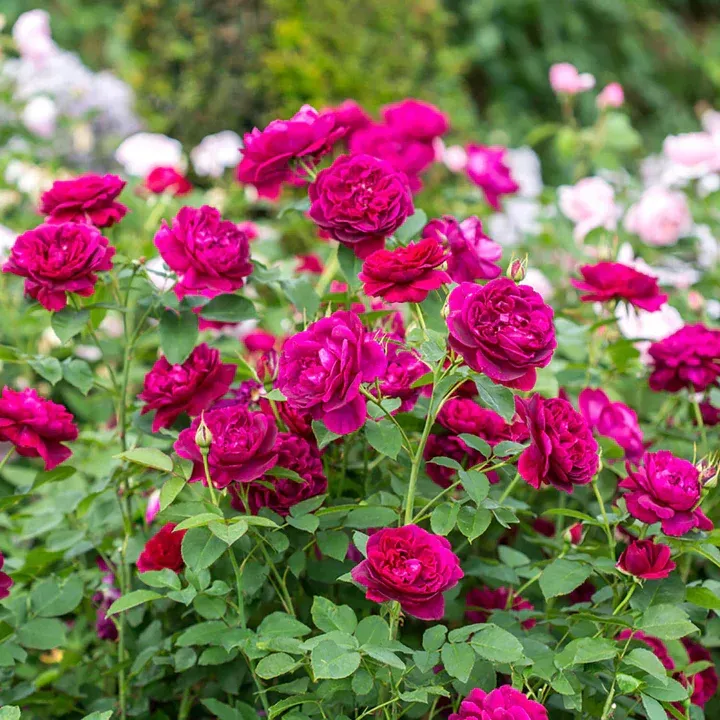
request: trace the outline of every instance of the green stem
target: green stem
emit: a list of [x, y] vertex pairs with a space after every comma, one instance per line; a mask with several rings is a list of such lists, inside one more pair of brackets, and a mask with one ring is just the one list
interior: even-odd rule
[[610, 526], [605, 507], [597, 482], [597, 478], [594, 478], [592, 482], [592, 486], [594, 494], [600, 508], [602, 518], [605, 531], [609, 545], [609, 554], [611, 559], [615, 562], [615, 542], [613, 533]]
[[0, 473], [10, 458], [13, 454], [15, 450], [15, 446], [11, 446], [7, 453], [4, 456], [0, 462]]
[[499, 503], [502, 504], [512, 492], [520, 480], [520, 474], [517, 472], [514, 478], [508, 485], [503, 492], [498, 500]]
[[703, 445], [703, 449], [707, 452], [709, 446], [708, 445], [706, 429], [704, 423], [701, 410], [697, 398], [693, 396], [692, 403], [696, 422], [700, 430]]
[[338, 270], [339, 270], [339, 264], [338, 257], [339, 245], [336, 245], [332, 250], [318, 281], [316, 288], [317, 295], [322, 298]]
[[633, 584], [623, 599], [614, 610], [612, 614], [614, 616], [619, 615], [621, 612], [627, 605], [630, 601], [634, 593], [638, 586], [637, 582]]

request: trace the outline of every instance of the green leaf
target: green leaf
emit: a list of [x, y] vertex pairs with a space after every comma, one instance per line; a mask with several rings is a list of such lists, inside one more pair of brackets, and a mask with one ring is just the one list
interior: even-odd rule
[[514, 395], [508, 388], [494, 383], [485, 375], [474, 375], [473, 379], [477, 388], [481, 401], [485, 406], [501, 415], [507, 422], [511, 422], [515, 412]]
[[341, 436], [327, 429], [327, 427], [321, 421], [313, 420], [311, 423], [313, 432], [317, 442], [319, 450], [322, 449]]
[[75, 387], [84, 395], [88, 393], [92, 387], [94, 382], [92, 370], [88, 363], [83, 360], [75, 358], [68, 358], [62, 364], [63, 376], [66, 382]]
[[298, 663], [293, 657], [285, 653], [280, 652], [271, 654], [263, 658], [258, 664], [256, 668], [256, 672], [258, 676], [264, 679], [271, 679], [291, 671]]
[[360, 665], [361, 661], [360, 653], [342, 648], [329, 640], [324, 640], [313, 648], [311, 655], [311, 663], [314, 674], [317, 679], [339, 679], [348, 677], [354, 673]]
[[181, 583], [177, 574], [168, 568], [164, 568], [158, 571], [151, 571], [140, 573], [138, 576], [141, 581], [150, 587], [163, 588], [167, 588], [177, 590], [181, 590]]
[[540, 588], [545, 598], [567, 595], [584, 582], [590, 575], [592, 571], [591, 566], [561, 558], [554, 561], [544, 569], [539, 581]]
[[352, 689], [355, 694], [360, 696], [369, 694], [374, 686], [373, 678], [368, 671], [361, 667], [353, 676], [352, 681]]
[[160, 507], [161, 512], [171, 505], [185, 486], [186, 482], [182, 477], [176, 476], [172, 476], [166, 480], [160, 492]]
[[57, 358], [49, 356], [37, 356], [28, 360], [29, 364], [35, 372], [53, 385], [54, 385], [62, 379], [63, 375], [61, 364]]
[[325, 632], [329, 632], [337, 630], [351, 634], [354, 632], [357, 626], [357, 620], [353, 609], [347, 605], [337, 606], [328, 599], [321, 596], [315, 596], [313, 602], [311, 613], [314, 624], [321, 630]]
[[462, 482], [463, 489], [477, 506], [488, 496], [490, 484], [485, 474], [476, 470], [459, 470], [459, 478]]
[[431, 515], [430, 520], [432, 531], [436, 534], [446, 536], [454, 529], [458, 517], [460, 506], [456, 503], [446, 503], [441, 504], [434, 509]]
[[668, 720], [668, 713], [664, 710], [662, 705], [656, 700], [643, 693], [641, 693], [642, 704], [648, 720]]
[[429, 652], [439, 650], [442, 646], [444, 644], [447, 633], [447, 628], [442, 625], [436, 625], [424, 631], [422, 642], [423, 649]]
[[163, 596], [153, 591], [147, 590], [137, 590], [124, 595], [117, 599], [110, 607], [107, 613], [108, 616], [127, 610], [145, 603], [159, 599]]
[[[110, 720], [113, 714], [112, 709], [111, 711], [99, 712], [94, 712], [84, 717], [83, 720]], [[0, 718], [2, 717], [0, 713]]]
[[202, 307], [200, 314], [202, 318], [215, 321], [237, 323], [258, 318], [257, 312], [252, 302], [246, 298], [232, 294], [223, 294], [215, 297]]
[[213, 522], [208, 523], [208, 529], [228, 546], [232, 545], [239, 539], [245, 535], [248, 531], [249, 525], [244, 518], [237, 519], [233, 517], [233, 522], [225, 523], [218, 520], [217, 515]]
[[687, 587], [687, 601], [699, 607], [715, 611], [720, 610], [720, 597], [714, 592], [708, 588], [699, 586]]
[[37, 619], [31, 620], [21, 625], [17, 632], [18, 643], [27, 648], [42, 650], [49, 650], [64, 645], [66, 641], [65, 628], [65, 624], [59, 620], [54, 619]]
[[487, 458], [492, 455], [492, 447], [483, 439], [474, 435], [466, 433], [461, 433], [458, 437], [467, 445], [480, 453], [483, 457]]
[[317, 536], [318, 547], [322, 554], [328, 556], [341, 562], [345, 560], [349, 546], [350, 540], [346, 533], [340, 530], [334, 531], [322, 531]]
[[84, 309], [77, 311], [67, 307], [62, 310], [51, 315], [51, 325], [54, 332], [63, 344], [82, 331], [90, 317], [90, 312]]
[[470, 543], [485, 533], [491, 522], [492, 518], [492, 513], [488, 510], [484, 508], [473, 508], [469, 505], [464, 505], [460, 510], [457, 519], [457, 526], [461, 533], [469, 539]]
[[403, 244], [407, 243], [414, 237], [419, 234], [427, 223], [427, 215], [422, 209], [416, 209], [413, 215], [407, 218], [403, 224], [394, 234], [397, 240]]
[[358, 277], [363, 265], [363, 261], [357, 257], [354, 251], [346, 245], [340, 244], [338, 247], [338, 260], [340, 268], [350, 290], [353, 291], [358, 288], [362, 284]]
[[278, 637], [297, 638], [308, 634], [312, 631], [308, 626], [287, 614], [282, 612], [277, 611], [272, 613], [264, 618], [257, 629], [257, 635], [264, 638], [269, 637]]
[[0, 708], [0, 720], [20, 720], [21, 716], [21, 711], [19, 707], [15, 706], [7, 706]]
[[192, 626], [183, 632], [176, 640], [176, 646], [183, 647], [197, 645], [217, 645], [222, 644], [223, 639], [227, 637], [229, 630], [228, 626], [224, 622], [217, 620], [210, 620]]
[[227, 546], [225, 542], [212, 533], [207, 528], [201, 527], [188, 530], [183, 539], [181, 548], [182, 556], [187, 566], [196, 572], [209, 567], [223, 554]]
[[443, 645], [441, 652], [441, 657], [444, 668], [452, 678], [454, 677], [464, 683], [468, 680], [472, 671], [475, 661], [475, 655], [471, 647], [466, 644], [448, 644]]
[[213, 698], [209, 698], [200, 701], [218, 720], [247, 720], [240, 711], [232, 707]]
[[666, 604], [652, 606], [645, 611], [640, 620], [639, 630], [664, 640], [676, 640], [697, 631], [696, 627], [689, 619], [685, 611], [677, 606]]
[[157, 448], [136, 448], [115, 456], [119, 458], [135, 464], [169, 473], [173, 471], [173, 462], [171, 458]]
[[397, 513], [395, 509], [381, 506], [363, 506], [352, 510], [348, 515], [344, 525], [348, 528], [359, 529], [363, 529], [388, 526], [396, 522], [397, 518]]
[[320, 300], [312, 284], [307, 278], [302, 277], [282, 282], [281, 285], [287, 297], [300, 313], [310, 320], [315, 316], [320, 305]]
[[383, 647], [370, 645], [364, 645], [360, 648], [363, 653], [368, 655], [380, 663], [386, 665], [402, 670], [405, 670], [405, 664], [395, 653], [388, 649]]
[[74, 576], [61, 585], [53, 579], [47, 579], [37, 584], [33, 589], [30, 596], [33, 610], [35, 614], [41, 617], [54, 617], [68, 614], [78, 606], [83, 597], [84, 586], [80, 577]]
[[355, 631], [355, 636], [360, 644], [365, 645], [382, 646], [390, 642], [390, 637], [389, 626], [385, 620], [375, 615], [372, 615], [360, 620]]
[[623, 662], [638, 668], [655, 677], [662, 681], [667, 680], [667, 671], [661, 662], [655, 654], [648, 650], [640, 648], [634, 649], [623, 658]]
[[183, 308], [179, 313], [167, 308], [161, 315], [159, 327], [160, 342], [162, 350], [170, 364], [179, 364], [185, 361], [195, 347], [198, 337], [198, 316], [189, 308]]
[[174, 660], [174, 667], [176, 672], [183, 672], [189, 669], [195, 665], [197, 661], [197, 653], [191, 648], [182, 648], [176, 652], [173, 658]]
[[495, 457], [502, 458], [512, 457], [518, 455], [526, 448], [525, 444], [509, 441], [502, 441], [493, 448], [493, 454]]
[[198, 527], [204, 527], [208, 525], [212, 522], [217, 522], [223, 520], [215, 512], [208, 512], [206, 513], [201, 513], [187, 518], [175, 526], [175, 531], [180, 531]]
[[306, 514], [298, 517], [288, 516], [287, 521], [289, 525], [305, 532], [312, 534], [316, 531], [319, 525], [319, 518], [310, 514]]
[[509, 632], [495, 625], [490, 624], [471, 637], [470, 644], [475, 651], [482, 657], [494, 663], [511, 663], [520, 660], [523, 656], [523, 648], [519, 640]]
[[596, 638], [586, 637], [571, 641], [561, 652], [556, 655], [555, 664], [560, 668], [565, 668], [574, 665], [598, 662], [611, 659], [617, 655], [618, 651], [616, 644], [612, 641], [604, 638]]
[[370, 419], [365, 423], [365, 433], [367, 440], [372, 447], [380, 453], [389, 457], [395, 460], [402, 447], [402, 435], [398, 427], [392, 422], [388, 420], [383, 420], [377, 421]]

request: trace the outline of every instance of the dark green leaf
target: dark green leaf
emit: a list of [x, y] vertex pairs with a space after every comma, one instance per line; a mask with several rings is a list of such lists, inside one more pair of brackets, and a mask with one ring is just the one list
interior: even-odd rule
[[590, 566], [563, 558], [559, 558], [546, 567], [539, 580], [540, 589], [546, 599], [569, 594], [589, 577], [592, 571]]
[[370, 419], [365, 423], [365, 433], [367, 440], [372, 447], [382, 454], [394, 459], [396, 458], [402, 447], [402, 435], [398, 427], [392, 422], [388, 420], [377, 421]]
[[514, 395], [508, 388], [494, 383], [485, 375], [475, 375], [473, 378], [479, 394], [481, 401], [485, 406], [501, 415], [507, 422], [511, 421], [515, 413]]
[[136, 590], [120, 597], [111, 605], [107, 613], [108, 616], [127, 610], [145, 603], [159, 599], [163, 596], [153, 591], [147, 590]]
[[159, 326], [160, 344], [169, 364], [179, 364], [185, 361], [195, 347], [198, 337], [198, 316], [188, 308], [183, 308], [179, 313], [168, 308], [162, 313]]
[[210, 567], [223, 553], [227, 546], [225, 542], [210, 532], [208, 528], [200, 527], [188, 530], [182, 541], [182, 556], [187, 566], [196, 571]]
[[51, 317], [51, 325], [54, 332], [63, 344], [82, 331], [90, 317], [89, 311], [84, 309], [77, 311], [68, 307], [60, 311], [53, 313]]
[[201, 317], [211, 321], [237, 323], [258, 318], [257, 312], [252, 302], [246, 298], [232, 294], [222, 294], [211, 299], [207, 304], [203, 306], [200, 312]]

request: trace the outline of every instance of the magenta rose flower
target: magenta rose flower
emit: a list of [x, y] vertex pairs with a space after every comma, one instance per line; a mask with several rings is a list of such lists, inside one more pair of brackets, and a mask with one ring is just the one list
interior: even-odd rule
[[601, 262], [594, 265], [584, 265], [580, 269], [583, 280], [571, 279], [571, 284], [577, 289], [584, 293], [580, 299], [584, 302], [599, 302], [622, 301], [649, 312], [654, 312], [658, 310], [667, 302], [668, 296], [660, 292], [657, 279], [621, 263], [611, 262]]
[[193, 187], [189, 180], [176, 169], [172, 167], [157, 167], [152, 169], [145, 179], [145, 186], [148, 191], [155, 194], [161, 194], [168, 192], [175, 196], [180, 196], [185, 195], [191, 192]]
[[[288, 402], [275, 403], [275, 408], [282, 423], [289, 432], [315, 443], [315, 437], [312, 428], [312, 414], [292, 407]], [[266, 398], [260, 397], [259, 402], [260, 409], [271, 419], [275, 417], [271, 403]]]
[[2, 553], [0, 551], [0, 600], [1, 600], [9, 596], [10, 592], [10, 588], [13, 586], [14, 582], [7, 573], [1, 572], [4, 564], [5, 559]]
[[634, 631], [629, 628], [625, 628], [616, 635], [616, 641], [626, 641], [630, 639], [641, 643], [651, 650], [655, 656], [659, 659], [664, 668], [669, 671], [675, 670], [675, 664], [670, 655], [667, 647], [663, 641], [642, 631]]
[[323, 156], [331, 151], [335, 142], [341, 138], [345, 131], [343, 127], [337, 127], [335, 117], [331, 114], [320, 114], [309, 105], [305, 105], [289, 120], [274, 120], [262, 131], [257, 128], [243, 136], [242, 158], [236, 170], [236, 177], [239, 182], [252, 185], [257, 189], [259, 196], [274, 199], [278, 197], [282, 184], [288, 182], [295, 184], [304, 182], [306, 172], [295, 165], [299, 160], [312, 167]]
[[503, 685], [487, 693], [480, 688], [473, 689], [470, 693], [460, 704], [458, 713], [451, 713], [448, 720], [548, 720], [547, 710], [539, 703], [530, 699], [522, 693], [508, 685]]
[[[468, 468], [478, 464], [484, 459], [480, 453], [472, 449], [458, 437], [453, 435], [446, 435], [430, 434], [423, 451], [423, 457], [426, 462], [426, 472], [430, 479], [442, 488], [449, 488], [456, 480], [457, 470], [431, 462], [435, 457], [446, 457], [456, 461], [463, 467]], [[488, 476], [488, 480], [492, 481], [492, 477]]]
[[439, 423], [453, 433], [459, 434], [466, 433], [478, 436], [487, 441], [489, 445], [493, 447], [503, 441], [523, 442], [528, 436], [527, 430], [523, 423], [519, 422], [508, 423], [497, 413], [481, 406], [471, 398], [463, 396], [449, 398], [442, 407], [437, 418]]
[[[488, 621], [494, 611], [512, 610], [516, 612], [534, 610], [534, 606], [527, 600], [516, 593], [510, 587], [500, 587], [494, 590], [488, 586], [471, 589], [466, 596], [466, 618], [473, 623], [484, 623]], [[536, 620], [531, 618], [522, 622], [522, 628], [529, 630], [536, 626]]]
[[448, 299], [449, 311], [447, 319], [449, 330], [449, 344], [473, 370], [486, 374], [490, 379], [505, 386], [522, 390], [532, 390], [536, 379], [536, 368], [548, 366], [556, 345], [552, 308], [545, 303], [540, 295], [529, 286], [517, 285], [508, 278], [498, 278], [483, 286], [464, 282], [452, 291]]
[[218, 210], [206, 205], [199, 208], [183, 207], [169, 225], [164, 220], [153, 241], [167, 265], [178, 274], [179, 281], [172, 288], [180, 300], [187, 295], [200, 295], [211, 297], [225, 293], [231, 293], [243, 286], [245, 279], [252, 271], [248, 235], [237, 224], [222, 219]]
[[62, 443], [76, 440], [79, 434], [73, 418], [64, 406], [39, 396], [35, 389], [27, 388], [21, 391], [16, 391], [6, 386], [0, 395], [0, 440], [12, 443], [17, 453], [24, 457], [42, 457], [46, 470], [50, 470], [68, 459], [73, 452]]
[[338, 106], [327, 108], [321, 111], [321, 115], [330, 115], [334, 118], [336, 127], [345, 130], [343, 138], [345, 143], [349, 143], [352, 136], [355, 132], [368, 126], [372, 123], [372, 119], [360, 105], [353, 100], [349, 99], [339, 104]]
[[579, 393], [578, 404], [581, 413], [589, 426], [600, 434], [613, 440], [623, 449], [628, 460], [635, 462], [641, 459], [645, 451], [645, 444], [636, 412], [622, 402], [611, 402], [605, 392], [599, 389], [586, 388]]
[[694, 529], [709, 531], [713, 529], [713, 524], [705, 515], [699, 506], [702, 490], [699, 470], [687, 460], [675, 457], [669, 450], [645, 454], [640, 465], [635, 470], [628, 464], [627, 468], [628, 476], [619, 483], [618, 487], [628, 492], [624, 495], [628, 512], [643, 523], [652, 524], [660, 521], [663, 533], [673, 537], [681, 536]]
[[513, 178], [509, 168], [505, 162], [507, 148], [499, 146], [487, 146], [472, 144], [466, 147], [467, 157], [466, 172], [470, 180], [482, 189], [489, 204], [496, 210], [501, 210], [500, 196], [516, 193], [519, 189], [519, 185]]
[[650, 345], [648, 352], [652, 360], [653, 370], [649, 380], [650, 387], [655, 391], [677, 392], [684, 388], [692, 389], [696, 392], [702, 392], [717, 384], [720, 373], [720, 331], [708, 328], [701, 324], [685, 326], [671, 335]]
[[362, 270], [358, 277], [364, 284], [364, 291], [368, 296], [381, 297], [388, 302], [421, 302], [426, 299], [429, 293], [450, 282], [450, 278], [446, 272], [438, 269], [446, 260], [446, 253], [436, 239], [428, 238], [406, 246], [399, 246], [392, 250], [384, 249], [376, 250], [365, 259]]
[[401, 406], [394, 412], [409, 412], [414, 406], [420, 394], [420, 388], [412, 388], [414, 382], [430, 371], [429, 367], [423, 362], [417, 352], [404, 348], [401, 340], [396, 336], [389, 336], [390, 339], [386, 346], [387, 360], [387, 366], [379, 385], [380, 392], [383, 397], [397, 398], [401, 399]]
[[248, 483], [261, 477], [276, 464], [278, 455], [275, 446], [277, 430], [274, 420], [261, 412], [253, 412], [240, 402], [205, 412], [203, 416], [195, 419], [189, 428], [182, 431], [174, 445], [176, 452], [180, 457], [194, 461], [190, 482], [200, 481], [207, 483], [200, 450], [195, 441], [197, 431], [202, 419], [209, 430], [212, 438], [208, 456], [210, 475], [215, 486], [219, 489], [225, 488], [232, 482]]
[[343, 155], [337, 158], [330, 167], [320, 171], [308, 190], [311, 204], [308, 214], [317, 225], [331, 237], [353, 249], [357, 256], [363, 258], [384, 246], [385, 238], [395, 232], [414, 211], [412, 199], [406, 177], [385, 161], [369, 155]]
[[689, 680], [689, 685], [691, 689], [691, 703], [700, 707], [704, 707], [715, 695], [718, 689], [718, 676], [711, 653], [705, 647], [691, 639], [687, 638], [682, 638], [682, 642], [688, 654], [689, 659], [691, 663], [702, 662], [707, 662], [714, 663], [710, 666], [693, 675]]
[[226, 394], [234, 378], [236, 369], [234, 365], [221, 363], [220, 352], [204, 343], [195, 348], [187, 359], [181, 364], [171, 365], [164, 356], [158, 359], [145, 378], [143, 390], [138, 396], [145, 404], [140, 414], [156, 411], [152, 426], [153, 432], [170, 427], [181, 413], [185, 412], [191, 417], [195, 417], [204, 411], [216, 400]]
[[431, 143], [436, 138], [446, 133], [449, 129], [448, 117], [433, 105], [411, 98], [385, 106], [382, 111], [383, 118], [388, 126], [398, 132], [400, 135], [424, 142]]
[[138, 571], [142, 573], [156, 570], [169, 569], [178, 574], [185, 566], [181, 551], [182, 540], [187, 531], [183, 530], [175, 532], [176, 524], [168, 523], [161, 528], [153, 537], [148, 540], [137, 561]]
[[67, 305], [67, 292], [84, 297], [93, 295], [98, 273], [112, 269], [112, 260], [115, 250], [94, 226], [82, 223], [67, 222], [62, 224], [45, 224], [21, 234], [17, 237], [3, 271], [25, 278], [25, 293], [50, 311], [60, 311]]
[[655, 543], [653, 539], [635, 540], [623, 551], [616, 566], [622, 571], [635, 577], [648, 580], [665, 579], [677, 566], [671, 559], [671, 548], [663, 543]]
[[535, 394], [528, 400], [516, 398], [516, 407], [521, 418], [526, 424], [530, 434], [531, 444], [519, 457], [518, 471], [522, 478], [537, 490], [545, 483], [571, 494], [575, 485], [589, 484], [599, 468], [598, 447], [590, 429], [581, 414], [576, 411], [568, 401], [560, 398], [547, 399]]
[[314, 419], [323, 421], [330, 430], [338, 434], [348, 434], [360, 428], [366, 419], [366, 401], [360, 390], [361, 383], [370, 383], [382, 376], [386, 368], [387, 360], [381, 346], [363, 326], [357, 315], [350, 311], [338, 311], [315, 322], [305, 330], [289, 338], [284, 344], [279, 362], [277, 386], [294, 408], [310, 413]]
[[404, 613], [423, 620], [441, 620], [444, 614], [444, 592], [454, 587], [463, 576], [457, 556], [453, 553], [448, 539], [430, 533], [416, 525], [406, 525], [399, 528], [384, 528], [371, 535], [367, 544], [367, 558], [351, 570], [354, 581], [366, 588], [366, 599], [380, 603], [393, 600], [399, 602]]
[[[269, 475], [263, 476], [260, 482], [253, 482], [247, 485], [247, 503], [251, 514], [257, 514], [260, 509], [266, 507], [284, 517], [288, 515], [291, 507], [308, 499], [327, 492], [327, 479], [324, 473], [320, 452], [315, 444], [290, 433], [278, 433], [275, 449], [278, 454], [277, 467], [293, 471], [303, 478], [301, 482], [291, 478], [276, 477]], [[238, 486], [233, 484], [230, 488], [233, 507], [242, 512], [246, 510]]]
[[75, 179], [55, 181], [50, 189], [44, 192], [40, 199], [39, 213], [47, 216], [46, 221], [53, 224], [72, 222], [90, 224], [100, 228], [112, 226], [123, 218], [127, 212], [127, 207], [116, 200], [127, 183], [119, 177], [111, 174], [102, 175], [88, 174]]

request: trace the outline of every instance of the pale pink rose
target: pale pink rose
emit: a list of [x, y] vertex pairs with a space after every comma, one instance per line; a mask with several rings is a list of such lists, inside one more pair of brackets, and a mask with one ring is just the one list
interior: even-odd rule
[[618, 303], [615, 313], [618, 329], [625, 338], [636, 341], [635, 346], [640, 353], [640, 360], [645, 364], [649, 364], [651, 360], [647, 352], [651, 342], [662, 340], [683, 327], [685, 323], [678, 310], [666, 303], [660, 310], [653, 312], [638, 310], [625, 303]]
[[706, 109], [701, 116], [701, 123], [705, 131], [713, 135], [720, 134], [720, 112], [714, 109]]
[[554, 289], [548, 278], [539, 270], [535, 268], [527, 268], [525, 276], [523, 280], [518, 284], [531, 286], [546, 302], [550, 299], [554, 293]]
[[452, 145], [445, 148], [443, 154], [442, 161], [449, 170], [454, 173], [458, 173], [463, 172], [467, 164], [467, 153], [464, 147], [459, 145]]
[[679, 238], [689, 233], [693, 226], [693, 222], [685, 195], [681, 192], [669, 190], [660, 186], [654, 186], [645, 191], [638, 202], [629, 209], [624, 222], [625, 229], [638, 235], [642, 241], [649, 245], [658, 246], [668, 246], [676, 244]]
[[154, 490], [148, 498], [145, 515], [146, 524], [150, 525], [160, 511], [160, 490]]
[[663, 154], [673, 162], [686, 167], [704, 166], [709, 171], [720, 168], [720, 146], [712, 135], [706, 132], [693, 132], [667, 137], [663, 144]]
[[158, 167], [169, 167], [183, 172], [185, 168], [181, 142], [161, 134], [140, 132], [125, 139], [116, 150], [115, 159], [124, 169], [127, 174], [144, 178], [154, 169]]
[[619, 212], [614, 200], [614, 191], [611, 185], [600, 177], [590, 177], [580, 180], [575, 186], [561, 186], [558, 191], [559, 206], [564, 215], [575, 223], [574, 235], [576, 242], [581, 243], [589, 232], [596, 228], [602, 227], [608, 230], [615, 230]]
[[622, 86], [618, 82], [614, 82], [607, 85], [599, 94], [596, 99], [596, 104], [600, 109], [613, 108], [617, 108], [622, 106], [624, 102], [624, 91]]
[[33, 9], [20, 15], [13, 26], [12, 35], [19, 54], [37, 64], [41, 64], [45, 60], [58, 52], [58, 48], [52, 39], [50, 25], [50, 16], [45, 10]]
[[31, 99], [24, 108], [22, 114], [22, 119], [23, 123], [28, 130], [39, 137], [47, 139], [54, 135], [56, 128], [58, 112], [57, 106], [52, 99], [46, 96], [40, 95]]
[[549, 73], [549, 81], [554, 93], [572, 95], [592, 89], [595, 84], [595, 79], [593, 75], [589, 73], [579, 73], [576, 67], [569, 63], [558, 63], [551, 66]]

